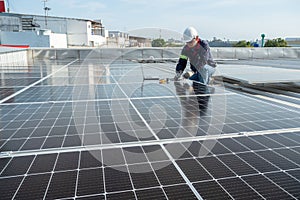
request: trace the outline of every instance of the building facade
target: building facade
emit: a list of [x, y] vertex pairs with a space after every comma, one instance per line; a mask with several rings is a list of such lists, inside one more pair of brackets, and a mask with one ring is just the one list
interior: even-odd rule
[[106, 38], [108, 37], [108, 33], [103, 26], [101, 21], [97, 21], [81, 19], [47, 16], [33, 15], [15, 14], [2, 12], [0, 15], [0, 45], [27, 45], [31, 47], [52, 47], [56, 48], [79, 47], [100, 47], [106, 44]]
[[129, 34], [124, 32], [118, 31], [108, 31], [108, 36], [109, 34], [107, 41], [107, 46], [109, 47], [113, 47], [122, 48], [129, 47]]
[[147, 38], [136, 36], [129, 36], [129, 46], [132, 47], [152, 47], [151, 41], [152, 40]]

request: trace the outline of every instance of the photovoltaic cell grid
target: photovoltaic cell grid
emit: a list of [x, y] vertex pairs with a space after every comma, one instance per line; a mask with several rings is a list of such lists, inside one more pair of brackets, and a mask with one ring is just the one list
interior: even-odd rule
[[[251, 84], [268, 83], [288, 83], [299, 82], [300, 71], [296, 69], [276, 68], [274, 68], [270, 66], [264, 67], [265, 66], [237, 65], [230, 65], [232, 66], [224, 65], [219, 65], [222, 76], [228, 78]], [[270, 77], [269, 74], [273, 74]], [[239, 70], [242, 69], [244, 70]]]
[[[131, 100], [137, 110], [134, 109], [127, 100], [123, 100], [90, 102], [85, 101], [77, 103], [71, 102], [62, 103], [24, 104], [3, 105], [1, 111], [1, 151], [16, 151], [70, 147], [116, 143], [133, 142], [151, 140], [157, 140], [146, 125], [147, 123], [159, 139], [190, 138], [207, 135], [207, 131], [211, 126], [212, 118], [220, 117], [211, 115], [211, 107], [208, 105], [202, 108], [203, 111], [200, 117], [199, 110], [197, 97], [190, 97], [187, 105], [185, 97], [177, 98], [176, 97], [154, 99], [150, 98], [145, 99], [141, 98]], [[297, 112], [262, 102], [258, 103], [252, 99], [238, 95], [228, 95], [226, 101], [226, 113], [216, 113], [224, 116], [224, 122], [218, 122], [223, 125], [222, 130], [216, 130], [216, 133], [227, 134], [250, 132], [265, 131], [287, 129], [295, 129], [299, 127], [300, 116]], [[95, 118], [93, 114], [89, 112], [95, 113]], [[189, 107], [181, 107], [185, 105]]]
[[[0, 180], [2, 199], [19, 198], [26, 198], [30, 194], [36, 197], [48, 199], [61, 198], [105, 197], [111, 199], [119, 198], [124, 199], [130, 198], [135, 199], [154, 198], [171, 199], [186, 198], [196, 199], [194, 194], [160, 145], [150, 145], [87, 151], [78, 151], [50, 154], [5, 158], [1, 159], [1, 176]], [[299, 178], [300, 174], [299, 163], [300, 144], [299, 131], [295, 133], [275, 134], [264, 136], [255, 136], [218, 139], [209, 156], [198, 155], [202, 148], [206, 148], [206, 141], [200, 141], [165, 144], [165, 148], [171, 155], [176, 154], [178, 148], [183, 148], [186, 152], [179, 158], [175, 155], [175, 162], [184, 173], [190, 182], [204, 199], [249, 199], [266, 198], [299, 199]], [[132, 156], [131, 153], [139, 153], [137, 157]], [[145, 170], [146, 172], [135, 173], [139, 170]], [[297, 142], [293, 138], [298, 138]]]
[[[282, 107], [227, 91], [222, 92], [220, 96], [226, 96], [226, 102], [216, 102], [212, 99], [219, 94], [215, 94], [210, 89], [200, 94], [190, 95], [191, 86], [180, 84], [159, 85], [156, 81], [142, 82], [140, 66], [131, 70], [129, 64], [111, 66], [110, 72], [104, 76], [100, 66], [93, 67], [95, 75], [90, 78], [75, 73], [80, 67], [77, 63], [68, 67], [70, 72], [61, 71], [23, 92], [1, 105], [1, 152], [9, 151], [20, 152], [19, 156], [1, 157], [0, 170], [1, 199], [26, 198], [31, 195], [43, 199], [165, 199], [195, 199], [200, 196], [205, 199], [227, 199], [284, 198], [299, 199], [299, 158], [299, 113], [291, 108]], [[159, 72], [156, 64], [142, 66], [145, 75], [164, 75], [160, 78], [172, 76], [170, 72]], [[212, 139], [203, 139], [217, 119], [225, 119], [218, 122], [222, 129], [213, 130], [226, 138]], [[30, 154], [30, 150], [38, 151], [53, 150], [57, 152]], [[226, 112], [219, 110], [215, 114], [214, 107], [224, 106]], [[87, 151], [79, 147], [87, 147], [95, 150]], [[277, 134], [256, 134], [272, 131]], [[88, 91], [93, 91], [94, 96], [90, 97]], [[104, 146], [115, 143], [116, 147]], [[87, 83], [78, 86], [78, 78], [80, 83]], [[77, 99], [73, 99], [75, 90]]]

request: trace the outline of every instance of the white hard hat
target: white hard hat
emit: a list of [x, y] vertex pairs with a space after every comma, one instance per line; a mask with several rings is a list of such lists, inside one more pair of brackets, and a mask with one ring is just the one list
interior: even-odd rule
[[183, 41], [186, 42], [190, 42], [190, 41], [198, 36], [197, 30], [193, 27], [190, 27], [186, 28], [183, 34]]

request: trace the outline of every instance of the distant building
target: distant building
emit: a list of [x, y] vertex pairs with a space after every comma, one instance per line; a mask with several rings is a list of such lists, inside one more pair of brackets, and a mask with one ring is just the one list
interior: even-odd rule
[[168, 38], [167, 43], [179, 45], [184, 45], [184, 42], [180, 41], [182, 40], [177, 40], [172, 38], [170, 39], [169, 40]]
[[226, 40], [228, 41], [224, 41], [220, 39], [217, 39], [215, 36], [212, 41], [209, 41], [210, 48], [211, 47], [232, 47], [234, 42], [232, 41]]
[[84, 19], [80, 19], [60, 17], [33, 15], [29, 15], [9, 13], [2, 12], [0, 15], [0, 44], [5, 45], [28, 45], [31, 47], [53, 47], [57, 48], [76, 47], [99, 47], [106, 44], [106, 37], [108, 37], [108, 33], [103, 26], [101, 21], [96, 21]]
[[288, 46], [293, 47], [300, 47], [300, 37], [296, 38], [287, 38], [285, 39], [287, 43]]
[[142, 37], [134, 36], [129, 36], [129, 47], [152, 47], [151, 39], [146, 38]]
[[129, 47], [129, 35], [130, 34], [119, 31], [108, 31], [107, 46], [110, 47], [120, 48]]

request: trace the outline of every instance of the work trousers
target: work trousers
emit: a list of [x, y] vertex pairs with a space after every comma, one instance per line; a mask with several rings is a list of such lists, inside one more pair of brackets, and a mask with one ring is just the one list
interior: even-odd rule
[[206, 65], [204, 66], [199, 69], [197, 69], [197, 71], [188, 79], [202, 83], [205, 85], [208, 85], [210, 80], [210, 77], [214, 74], [216, 69], [215, 68], [208, 65]]

